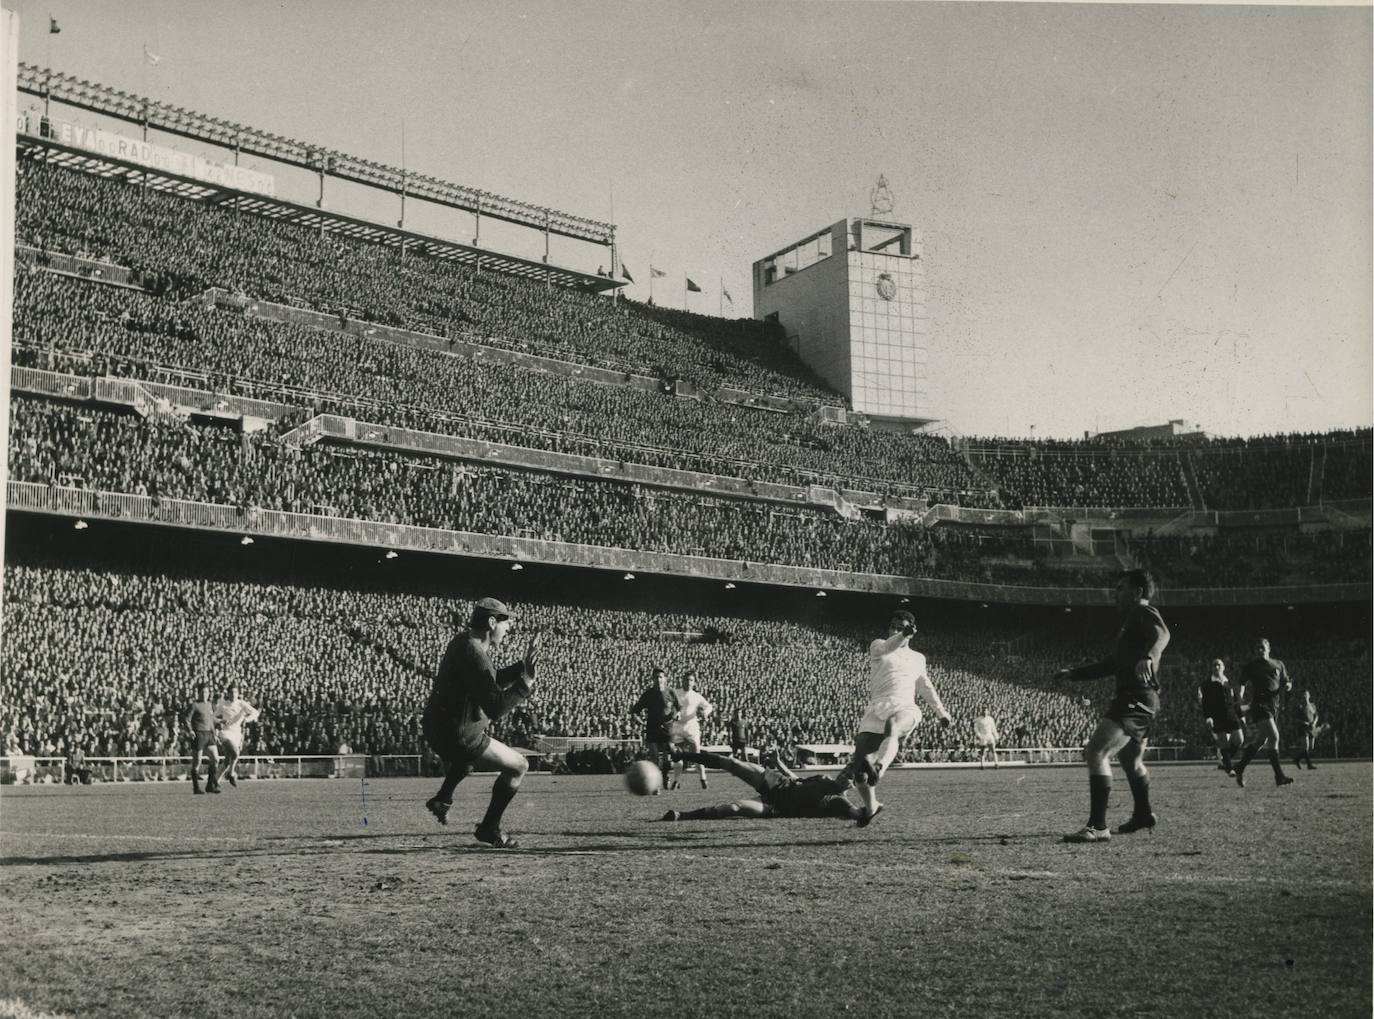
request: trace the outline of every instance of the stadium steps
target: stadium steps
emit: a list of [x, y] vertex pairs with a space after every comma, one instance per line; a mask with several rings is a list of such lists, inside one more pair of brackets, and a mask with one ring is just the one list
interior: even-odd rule
[[1307, 498], [1307, 505], [1318, 505], [1321, 501], [1327, 455], [1327, 446], [1322, 442], [1314, 447], [1309, 472], [1309, 480]]
[[1191, 457], [1184, 451], [1179, 453], [1182, 473], [1190, 499], [1190, 503], [1193, 508], [1199, 510], [1207, 510], [1206, 502], [1196, 476]]

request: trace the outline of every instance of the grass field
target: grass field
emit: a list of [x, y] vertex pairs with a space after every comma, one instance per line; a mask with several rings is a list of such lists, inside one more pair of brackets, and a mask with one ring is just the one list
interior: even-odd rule
[[[1328, 764], [1277, 790], [1258, 761], [1244, 791], [1209, 765], [1156, 766], [1153, 775], [1160, 829], [1095, 846], [1062, 845], [1060, 835], [1083, 824], [1087, 782], [1082, 767], [912, 771], [890, 774], [882, 788], [888, 808], [869, 830], [825, 820], [656, 822], [667, 806], [702, 805], [744, 794], [744, 785], [718, 774], [710, 787], [637, 800], [613, 777], [530, 778], [507, 818], [526, 848], [511, 853], [478, 848], [471, 835], [491, 782], [480, 775], [461, 786], [451, 827], [438, 828], [421, 805], [436, 783], [426, 780], [249, 782], [218, 797], [193, 797], [185, 783], [6, 789], [0, 802], [0, 1016], [33, 1012], [75, 1016], [691, 1016], [1222, 1016], [1369, 1016], [1371, 1012], [1371, 766]], [[1112, 819], [1125, 818], [1129, 793], [1118, 775]]]

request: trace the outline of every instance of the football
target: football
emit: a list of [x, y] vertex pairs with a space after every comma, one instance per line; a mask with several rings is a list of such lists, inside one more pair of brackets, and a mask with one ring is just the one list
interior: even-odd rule
[[650, 761], [637, 761], [631, 765], [625, 774], [626, 786], [632, 794], [639, 796], [646, 796], [655, 794], [661, 790], [663, 782], [661, 773], [658, 767]]

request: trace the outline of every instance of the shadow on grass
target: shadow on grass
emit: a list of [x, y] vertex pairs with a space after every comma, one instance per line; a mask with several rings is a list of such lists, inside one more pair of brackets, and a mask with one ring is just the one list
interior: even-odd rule
[[[223, 846], [211, 848], [38, 855], [32, 856], [0, 855], [0, 868], [27, 866], [90, 864], [112, 862], [128, 863], [148, 861], [203, 860], [240, 859], [331, 855], [346, 842], [362, 839], [382, 839], [430, 840], [445, 837], [445, 833], [418, 835], [413, 833], [329, 835], [310, 838], [283, 836], [264, 837], [261, 842], [296, 842], [294, 849], [281, 846]], [[369, 851], [398, 853], [433, 851], [437, 846], [426, 844], [399, 849]]]

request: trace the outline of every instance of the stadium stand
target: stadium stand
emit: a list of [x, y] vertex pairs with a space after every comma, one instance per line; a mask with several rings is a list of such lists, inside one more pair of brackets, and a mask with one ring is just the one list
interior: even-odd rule
[[[360, 754], [422, 754], [416, 719], [448, 632], [466, 604], [431, 592], [401, 593], [392, 585], [266, 582], [247, 568], [141, 572], [98, 559], [83, 567], [40, 561], [6, 568], [4, 612], [6, 651], [0, 675], [1, 728], [9, 751], [58, 756], [76, 744], [90, 757], [159, 755], [179, 752], [175, 714], [195, 680], [238, 681], [264, 717], [247, 732], [251, 754], [328, 754], [344, 741]], [[724, 742], [724, 723], [737, 707], [751, 721], [753, 742], [792, 753], [798, 744], [848, 742], [867, 682], [864, 651], [875, 627], [846, 617], [803, 623], [779, 616], [701, 615], [693, 611], [627, 609], [544, 601], [515, 604], [522, 623], [546, 635], [535, 701], [499, 727], [505, 736], [524, 746], [534, 734], [613, 740], [638, 738], [640, 725], [627, 713], [652, 663], [662, 663], [675, 676], [692, 667], [718, 712], [706, 725], [706, 742]], [[986, 708], [999, 720], [1005, 746], [1079, 746], [1091, 732], [1105, 685], [1059, 683], [1050, 678], [1058, 666], [1103, 654], [1101, 642], [1084, 640], [1085, 629], [1062, 616], [1043, 615], [1028, 639], [1014, 637], [1018, 623], [997, 612], [928, 607], [920, 643], [932, 661], [932, 677], [956, 720], [949, 732], [923, 727], [907, 754], [957, 759], [972, 746], [972, 720]], [[1358, 611], [1327, 620], [1305, 613], [1302, 629], [1282, 625], [1272, 636], [1299, 684], [1310, 685], [1344, 752], [1369, 753], [1370, 652]], [[1224, 654], [1236, 675], [1254, 635], [1239, 616], [1220, 626], [1189, 614], [1173, 619], [1176, 638], [1166, 665], [1159, 743], [1205, 748], [1192, 692], [1212, 655]]]
[[[256, 509], [796, 567], [1040, 589], [1104, 589], [1121, 566], [1147, 564], [1171, 590], [1370, 583], [1371, 429], [1315, 435], [1057, 441], [882, 432], [834, 411], [839, 401], [786, 350], [777, 328], [618, 301], [273, 220], [31, 160], [19, 166], [13, 365], [57, 374], [45, 396], [17, 385], [11, 400], [10, 479], [27, 484], [231, 506], [245, 519]], [[248, 754], [424, 755], [416, 718], [458, 602], [488, 592], [329, 579], [323, 573], [116, 559], [60, 542], [43, 555], [11, 546], [6, 570], [0, 720], [7, 755], [166, 756], [182, 752], [174, 713], [195, 678], [237, 679], [265, 716], [248, 731]], [[521, 605], [548, 638], [537, 699], [497, 726], [517, 746], [537, 737], [607, 741], [567, 764], [592, 770], [622, 764], [640, 728], [626, 713], [652, 661], [697, 670], [719, 713], [706, 727], [706, 743], [724, 742], [724, 721], [736, 707], [750, 718], [752, 742], [794, 761], [798, 745], [848, 742], [860, 708], [873, 621], [842, 613], [794, 618], [776, 610], [684, 607], [673, 596], [631, 607], [547, 596]], [[1102, 690], [1052, 682], [1054, 668], [1105, 653], [1082, 636], [1110, 630], [1059, 612], [1026, 618], [969, 604], [930, 607], [921, 642], [956, 723], [947, 733], [924, 727], [905, 752], [909, 759], [968, 759], [974, 715], [991, 710], [1008, 745], [1078, 747], [1092, 730]], [[1370, 753], [1368, 601], [1301, 613], [1303, 629], [1278, 622], [1276, 649], [1321, 703], [1344, 753]], [[1213, 655], [1239, 664], [1255, 636], [1252, 612], [1174, 614], [1159, 743], [1208, 754], [1190, 692]], [[504, 444], [526, 454], [505, 464], [403, 446], [392, 430]], [[690, 484], [581, 475], [547, 452], [708, 476]], [[96, 381], [182, 386], [199, 403], [89, 399]], [[321, 413], [360, 422], [361, 438], [298, 432]], [[261, 422], [206, 409], [239, 396], [266, 401]], [[1105, 539], [1073, 533], [1083, 519], [1104, 521]], [[803, 497], [807, 485], [834, 490], [834, 506]]]

